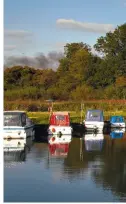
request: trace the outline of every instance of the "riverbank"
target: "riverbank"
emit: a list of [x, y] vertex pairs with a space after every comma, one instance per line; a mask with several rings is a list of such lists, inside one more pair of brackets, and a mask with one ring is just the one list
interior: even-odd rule
[[[48, 124], [49, 122], [49, 112], [27, 112], [28, 116], [35, 122], [33, 123], [40, 124]], [[118, 111], [104, 111], [104, 119], [105, 121], [111, 119], [109, 118], [113, 115], [119, 115], [124, 116], [125, 120], [126, 118], [126, 111], [120, 111], [116, 110]], [[78, 110], [78, 112], [74, 111], [69, 111], [72, 124], [73, 123], [80, 123], [81, 121], [81, 114]], [[83, 112], [82, 116], [83, 115], [82, 119], [83, 121], [86, 113], [84, 110]]]

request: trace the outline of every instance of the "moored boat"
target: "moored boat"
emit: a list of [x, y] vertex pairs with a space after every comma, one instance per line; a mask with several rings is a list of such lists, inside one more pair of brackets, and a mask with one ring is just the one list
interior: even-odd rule
[[33, 137], [32, 138], [34, 141], [35, 133], [35, 127], [33, 123], [30, 119], [25, 112], [26, 111], [4, 111], [4, 126], [3, 130], [4, 128], [3, 134], [4, 132], [4, 139], [8, 139], [17, 138], [21, 139], [29, 137]]
[[99, 110], [88, 110], [86, 114], [85, 120], [83, 122], [86, 130], [93, 130], [102, 129], [103, 131], [104, 126], [104, 122], [103, 111]]
[[123, 116], [111, 116], [110, 121], [110, 123], [111, 127], [115, 127], [124, 128], [126, 127], [126, 124]]
[[70, 114], [67, 112], [52, 112], [51, 117], [50, 115], [50, 120], [49, 124], [48, 133], [50, 135], [58, 135], [56, 134], [63, 135], [70, 135], [72, 134], [72, 130], [73, 130], [70, 124]]

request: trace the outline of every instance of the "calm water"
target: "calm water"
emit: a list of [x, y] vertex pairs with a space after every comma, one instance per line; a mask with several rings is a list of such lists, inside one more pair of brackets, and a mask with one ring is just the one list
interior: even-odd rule
[[[108, 135], [97, 134], [97, 135], [87, 134], [80, 137], [74, 137], [66, 136], [66, 139], [58, 138], [54, 141], [50, 140], [50, 144], [42, 142], [31, 143], [30, 138], [27, 142], [27, 147], [20, 151], [4, 152], [4, 201], [7, 202], [99, 202], [126, 201], [126, 133], [121, 133], [115, 132]], [[9, 146], [15, 146], [18, 144], [14, 141], [5, 142], [5, 147], [10, 148]], [[57, 140], [56, 144], [53, 143]]]

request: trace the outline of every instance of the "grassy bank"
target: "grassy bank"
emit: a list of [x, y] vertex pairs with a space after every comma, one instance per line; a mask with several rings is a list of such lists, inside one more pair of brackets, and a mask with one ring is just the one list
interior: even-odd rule
[[[99, 109], [103, 110], [105, 120], [109, 120], [110, 116], [113, 115], [121, 115], [125, 117], [126, 119], [126, 100], [92, 100], [88, 101], [82, 101], [84, 102], [78, 101], [67, 101], [57, 102], [59, 101], [53, 102], [53, 110], [56, 111], [69, 111], [70, 113], [71, 118], [71, 122], [75, 122], [80, 123], [81, 119], [81, 113], [80, 115], [81, 107], [81, 102], [83, 105], [83, 119], [84, 119], [86, 111], [89, 109]], [[49, 105], [50, 104], [45, 101], [37, 100], [36, 101], [30, 100], [19, 100], [15, 101], [4, 101], [4, 110], [24, 110], [28, 112], [29, 117], [31, 117], [34, 121], [35, 123], [40, 124], [48, 124], [49, 120], [49, 114], [48, 109]]]
[[[49, 122], [49, 113], [47, 112], [27, 112], [28, 116], [37, 124], [48, 124]], [[104, 118], [105, 120], [109, 120], [110, 116], [113, 115], [121, 115], [125, 117], [126, 120], [126, 110], [125, 112], [123, 111], [104, 111]], [[71, 122], [80, 123], [81, 119], [81, 117], [80, 112], [70, 111], [70, 114]], [[83, 120], [85, 116], [85, 113], [83, 110]]]

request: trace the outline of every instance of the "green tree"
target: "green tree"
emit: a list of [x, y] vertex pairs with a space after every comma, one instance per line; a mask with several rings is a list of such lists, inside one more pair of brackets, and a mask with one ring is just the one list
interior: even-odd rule
[[64, 53], [66, 58], [70, 59], [73, 58], [77, 51], [81, 50], [85, 50], [89, 52], [90, 50], [91, 52], [91, 47], [88, 45], [82, 42], [78, 43], [67, 43], [64, 48]]
[[100, 53], [107, 59], [109, 59], [109, 63], [111, 60], [113, 63], [113, 67], [115, 67], [116, 75], [126, 75], [126, 23], [122, 25], [117, 27], [114, 31], [115, 32], [108, 32], [104, 38], [103, 36], [98, 39], [96, 44], [94, 46], [95, 49]]

